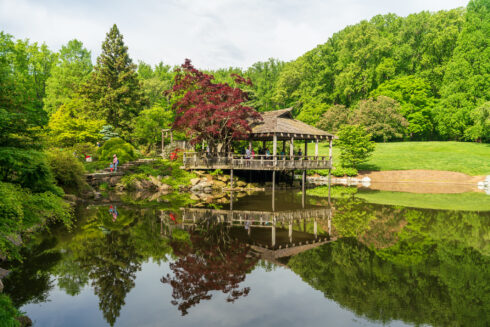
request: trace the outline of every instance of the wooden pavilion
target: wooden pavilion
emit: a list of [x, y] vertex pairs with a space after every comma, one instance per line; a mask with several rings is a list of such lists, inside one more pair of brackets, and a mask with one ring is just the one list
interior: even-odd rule
[[[332, 141], [335, 136], [298, 120], [294, 119], [292, 115], [292, 108], [261, 113], [263, 120], [252, 125], [252, 130], [247, 139], [249, 142], [249, 149], [252, 149], [252, 141], [263, 141], [262, 149], [265, 149], [267, 140], [273, 142], [271, 154], [239, 155], [233, 153], [209, 154], [193, 152], [195, 153], [185, 153], [183, 160], [183, 168], [188, 169], [229, 169], [252, 170], [269, 170], [273, 171], [280, 170], [332, 169]], [[320, 141], [325, 141], [329, 140], [329, 156], [318, 156], [318, 145]], [[294, 141], [304, 141], [304, 150], [302, 154], [294, 153]], [[308, 142], [315, 142], [315, 156], [308, 156]], [[278, 141], [282, 141], [282, 152], [278, 153]], [[286, 151], [286, 143], [289, 143], [289, 151]]]

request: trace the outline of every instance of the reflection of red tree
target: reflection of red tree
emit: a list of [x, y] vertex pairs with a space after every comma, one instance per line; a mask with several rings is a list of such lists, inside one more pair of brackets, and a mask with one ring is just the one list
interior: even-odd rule
[[257, 259], [248, 257], [249, 246], [232, 240], [225, 248], [218, 246], [216, 242], [211, 242], [200, 235], [194, 233], [191, 237], [192, 246], [186, 243], [176, 243], [172, 245], [175, 254], [182, 256], [170, 266], [175, 276], [168, 275], [160, 280], [164, 283], [169, 283], [173, 289], [171, 304], [176, 305], [183, 315], [187, 315], [189, 308], [197, 304], [202, 300], [209, 300], [212, 296], [209, 291], [221, 291], [228, 294], [227, 301], [233, 302], [240, 297], [248, 295], [250, 287], [239, 289], [239, 283], [245, 280], [246, 275], [256, 263]]

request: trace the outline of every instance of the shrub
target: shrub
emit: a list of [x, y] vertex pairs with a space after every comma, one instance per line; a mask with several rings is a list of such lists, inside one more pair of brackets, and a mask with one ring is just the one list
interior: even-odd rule
[[86, 187], [87, 185], [85, 181], [85, 169], [82, 163], [69, 151], [65, 151], [58, 149], [54, 149], [47, 152], [48, 161], [54, 176], [58, 184], [67, 192], [76, 192]]
[[357, 176], [358, 174], [358, 173], [357, 169], [353, 168], [344, 168], [344, 171], [345, 175], [350, 176], [350, 177]]
[[332, 175], [336, 177], [343, 177], [345, 174], [345, 172], [344, 168], [340, 167], [336, 167], [336, 168], [332, 170]]
[[10, 147], [2, 147], [0, 150], [0, 181], [14, 183], [31, 190], [34, 192], [42, 192], [49, 191], [61, 196], [63, 192], [60, 188], [55, 185], [55, 181], [50, 167], [47, 161], [46, 154], [40, 151], [23, 149]]
[[121, 164], [134, 160], [138, 158], [138, 154], [135, 148], [130, 144], [126, 142], [120, 138], [112, 138], [104, 143], [104, 145], [98, 149], [97, 153], [99, 157], [99, 160], [103, 161], [108, 162], [112, 161], [113, 155], [116, 154]]
[[375, 143], [369, 139], [371, 139], [371, 134], [368, 134], [362, 125], [343, 125], [338, 132], [339, 139], [337, 140], [336, 145], [341, 149], [340, 160], [342, 167], [355, 168], [360, 164], [366, 161], [374, 150], [375, 148]]
[[79, 144], [75, 144], [72, 148], [74, 154], [75, 152], [75, 156], [83, 162], [85, 162], [85, 156], [91, 156], [95, 161], [98, 157], [97, 156], [97, 148], [94, 144], [90, 143], [77, 143]]
[[357, 176], [358, 174], [358, 173], [357, 169], [353, 168], [336, 167], [333, 171], [332, 169], [332, 175], [336, 177], [341, 177], [346, 176], [346, 175], [350, 177]]

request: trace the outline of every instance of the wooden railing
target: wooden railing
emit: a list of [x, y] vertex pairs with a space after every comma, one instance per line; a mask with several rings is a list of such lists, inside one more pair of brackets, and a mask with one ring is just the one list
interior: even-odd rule
[[313, 156], [267, 155], [258, 155], [250, 156], [231, 154], [206, 154], [194, 152], [187, 152], [183, 154], [183, 164], [184, 168], [195, 169], [231, 169], [256, 170], [281, 170], [304, 169], [332, 169], [332, 159], [327, 156]]
[[181, 208], [183, 223], [195, 223], [201, 219], [207, 219], [212, 217], [216, 218], [221, 222], [240, 225], [241, 224], [248, 220], [252, 220], [257, 224], [267, 224], [267, 226], [274, 222], [290, 222], [296, 220], [300, 220], [329, 219], [331, 216], [331, 209], [327, 207], [322, 207], [318, 208], [302, 209], [297, 210], [279, 211], [274, 212], [268, 211], [231, 210], [208, 209], [202, 208]]

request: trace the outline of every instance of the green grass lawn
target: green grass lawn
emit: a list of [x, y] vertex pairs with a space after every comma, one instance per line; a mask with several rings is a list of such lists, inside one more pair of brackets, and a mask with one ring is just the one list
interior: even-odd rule
[[[484, 144], [460, 142], [397, 142], [393, 143], [377, 143], [375, 151], [368, 162], [359, 167], [362, 170], [374, 170], [378, 171], [391, 170], [400, 170], [421, 169], [440, 170], [460, 172], [470, 175], [490, 175], [490, 144]], [[328, 143], [321, 143], [319, 147], [319, 155], [328, 155]], [[334, 146], [333, 156], [334, 166], [339, 163], [337, 159], [340, 153], [339, 149]], [[308, 155], [314, 155], [315, 148], [313, 143], [308, 146]]]
[[365, 191], [363, 190], [356, 194], [356, 197], [362, 198], [371, 203], [390, 205], [396, 205], [410, 207], [449, 210], [480, 211], [490, 211], [490, 195], [483, 193], [472, 192], [455, 194], [430, 194], [412, 193], [400, 192], [378, 191]]
[[[427, 194], [402, 192], [380, 191], [360, 189], [353, 187], [332, 186], [331, 195], [334, 198], [354, 196], [365, 200], [370, 203], [418, 208], [446, 210], [485, 211], [490, 211], [490, 195], [483, 193], [470, 192], [466, 193], [450, 194]], [[313, 196], [328, 197], [328, 186], [321, 186], [307, 190], [307, 194]]]

